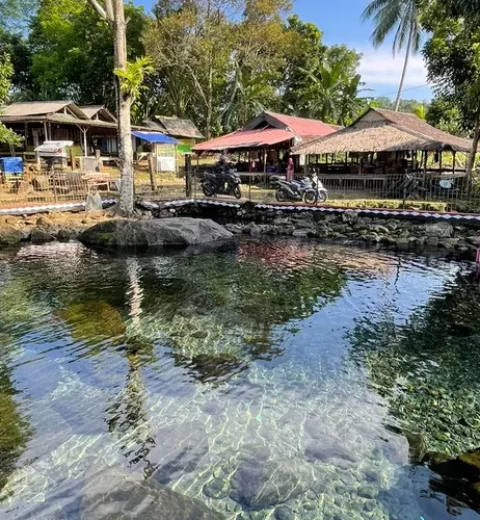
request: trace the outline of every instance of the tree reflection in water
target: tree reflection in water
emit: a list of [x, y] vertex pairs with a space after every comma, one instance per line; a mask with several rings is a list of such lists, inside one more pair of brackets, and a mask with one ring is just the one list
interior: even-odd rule
[[[358, 320], [353, 330], [348, 333], [351, 347], [350, 357], [360, 366], [367, 369], [372, 388], [387, 399], [391, 421], [390, 427], [401, 429], [410, 441], [414, 462], [419, 462], [427, 452], [441, 452], [455, 456], [480, 446], [480, 417], [478, 413], [480, 402], [480, 381], [478, 377], [480, 366], [480, 290], [478, 281], [471, 273], [459, 272], [453, 281], [432, 297], [427, 304], [413, 313], [406, 322], [397, 322], [393, 312], [385, 312], [382, 319], [366, 316]], [[430, 474], [430, 493], [447, 495], [445, 506], [449, 513], [456, 516], [463, 507], [459, 500], [476, 510], [480, 511], [480, 494], [468, 495], [464, 492], [460, 480], [449, 480]]]

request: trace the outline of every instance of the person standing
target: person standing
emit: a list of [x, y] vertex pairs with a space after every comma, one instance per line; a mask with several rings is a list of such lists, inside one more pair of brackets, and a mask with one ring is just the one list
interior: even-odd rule
[[294, 180], [295, 167], [294, 162], [292, 157], [289, 157], [287, 164], [286, 175], [286, 180], [289, 182]]

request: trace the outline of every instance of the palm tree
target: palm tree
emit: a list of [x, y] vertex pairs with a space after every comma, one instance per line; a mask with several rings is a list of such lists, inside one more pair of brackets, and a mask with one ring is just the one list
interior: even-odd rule
[[233, 65], [233, 70], [227, 82], [226, 93], [226, 101], [220, 115], [222, 126], [228, 131], [245, 126], [249, 120], [256, 116], [266, 109], [263, 101], [268, 99], [272, 95], [272, 91], [269, 85], [259, 76], [248, 79], [244, 73], [240, 64], [236, 60]]
[[393, 48], [394, 54], [401, 51], [406, 43], [406, 49], [405, 60], [395, 105], [395, 111], [398, 111], [410, 55], [419, 51], [421, 42], [422, 32], [419, 19], [420, 15], [419, 6], [419, 0], [372, 0], [363, 13], [362, 17], [364, 20], [373, 19], [376, 26], [371, 37], [374, 46], [377, 47], [383, 44], [388, 34], [395, 30], [395, 36], [393, 44]]

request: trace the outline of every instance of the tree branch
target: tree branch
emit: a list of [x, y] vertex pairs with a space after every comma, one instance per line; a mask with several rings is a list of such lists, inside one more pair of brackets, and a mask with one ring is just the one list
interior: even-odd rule
[[115, 18], [114, 14], [113, 3], [112, 5], [112, 0], [105, 0], [105, 5], [107, 18], [109, 22], [113, 22]]
[[[107, 14], [107, 13], [97, 0], [87, 0], [90, 4], [99, 15], [102, 18], [108, 21]], [[108, 0], [107, 1], [107, 6], [108, 4]]]

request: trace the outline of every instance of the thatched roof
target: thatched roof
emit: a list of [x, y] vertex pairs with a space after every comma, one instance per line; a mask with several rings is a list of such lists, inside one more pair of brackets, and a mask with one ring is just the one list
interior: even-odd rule
[[192, 121], [188, 119], [180, 119], [175, 117], [157, 116], [155, 118], [158, 122], [160, 127], [159, 130], [170, 136], [198, 139], [203, 139], [204, 137]]
[[409, 114], [380, 109], [372, 108], [350, 126], [326, 137], [311, 140], [295, 147], [292, 153], [311, 155], [331, 153], [357, 152], [408, 151], [419, 150], [438, 151], [447, 150], [469, 152], [472, 146], [471, 140], [454, 136], [433, 127], [413, 114]]

